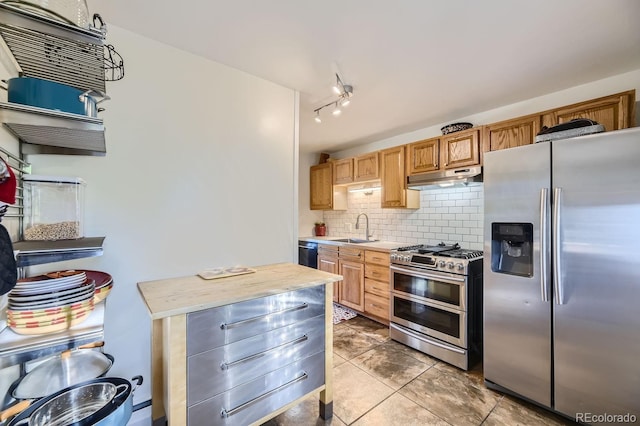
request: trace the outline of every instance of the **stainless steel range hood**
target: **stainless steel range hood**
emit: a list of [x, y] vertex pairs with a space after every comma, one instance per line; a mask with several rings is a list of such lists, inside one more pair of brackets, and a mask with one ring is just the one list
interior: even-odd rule
[[408, 187], [414, 189], [425, 190], [436, 189], [455, 186], [467, 186], [482, 183], [482, 166], [470, 167], [425, 173], [408, 177]]

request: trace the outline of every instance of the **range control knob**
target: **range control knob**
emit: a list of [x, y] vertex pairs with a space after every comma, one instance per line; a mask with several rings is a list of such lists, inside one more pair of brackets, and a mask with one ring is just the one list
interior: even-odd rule
[[391, 255], [390, 253], [390, 260], [396, 260], [397, 256], [397, 254], [396, 253], [392, 253]]
[[411, 260], [411, 256], [409, 255], [405, 255], [404, 257], [404, 261], [406, 262], [410, 262]]
[[454, 268], [454, 264], [453, 262], [449, 262], [448, 261], [447, 266], [449, 269], [453, 269]]
[[441, 260], [438, 262], [438, 266], [441, 267], [445, 267], [446, 263], [444, 260]]
[[464, 265], [462, 263], [458, 263], [457, 265], [457, 269], [459, 270], [463, 270], [464, 269]]

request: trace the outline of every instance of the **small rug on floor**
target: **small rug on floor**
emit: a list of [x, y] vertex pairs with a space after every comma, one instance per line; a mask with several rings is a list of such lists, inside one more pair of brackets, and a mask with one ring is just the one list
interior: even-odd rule
[[333, 303], [333, 324], [337, 324], [341, 322], [341, 321], [345, 321], [353, 318], [357, 316], [356, 312], [350, 309], [340, 305]]

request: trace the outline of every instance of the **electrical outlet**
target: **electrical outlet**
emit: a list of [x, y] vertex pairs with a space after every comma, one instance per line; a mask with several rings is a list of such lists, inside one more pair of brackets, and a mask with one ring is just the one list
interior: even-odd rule
[[350, 223], [346, 223], [346, 226], [347, 232], [352, 232], [352, 224]]

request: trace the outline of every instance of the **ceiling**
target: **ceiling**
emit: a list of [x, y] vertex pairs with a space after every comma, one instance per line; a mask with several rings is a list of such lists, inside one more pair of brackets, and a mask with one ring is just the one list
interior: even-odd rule
[[[246, 72], [300, 92], [300, 144], [303, 151], [335, 151], [453, 120], [473, 114], [640, 68], [640, 1], [634, 0], [400, 0], [323, 0], [314, 2], [301, 0], [191, 0], [180, 2], [149, 0], [88, 0], [90, 13], [100, 13], [106, 22]], [[335, 99], [331, 90], [337, 70], [345, 84], [353, 85], [354, 96], [351, 103], [337, 119], [324, 110], [322, 124], [315, 123], [313, 110]]]

